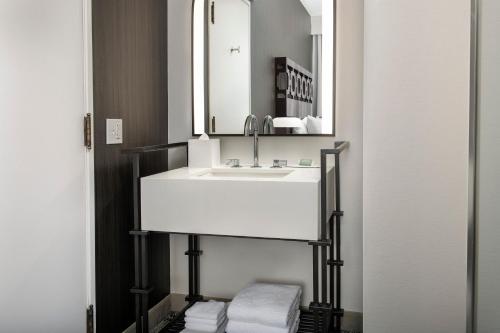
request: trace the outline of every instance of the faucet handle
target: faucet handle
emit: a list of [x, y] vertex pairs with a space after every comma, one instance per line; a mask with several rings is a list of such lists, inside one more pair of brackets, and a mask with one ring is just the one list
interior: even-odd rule
[[225, 165], [229, 165], [234, 168], [240, 167], [240, 160], [238, 159], [228, 159], [225, 164]]
[[287, 165], [287, 160], [282, 160], [277, 159], [273, 160], [273, 168], [279, 168], [286, 167]]

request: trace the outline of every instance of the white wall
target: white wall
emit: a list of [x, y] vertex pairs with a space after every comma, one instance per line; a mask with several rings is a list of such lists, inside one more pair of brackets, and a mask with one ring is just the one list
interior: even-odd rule
[[85, 283], [85, 149], [83, 145], [82, 125], [84, 110], [83, 17], [83, 0], [0, 0], [0, 141], [2, 145], [0, 192], [0, 332], [85, 332]]
[[[350, 140], [351, 146], [342, 157], [342, 207], [346, 213], [343, 222], [343, 258], [346, 264], [343, 270], [343, 305], [347, 310], [362, 311], [362, 89], [363, 63], [363, 0], [339, 1], [339, 63], [338, 78], [341, 83], [338, 88], [337, 117], [337, 138], [260, 138], [260, 156], [263, 163], [271, 163], [273, 158], [284, 158], [294, 162], [301, 158], [312, 158], [318, 162], [320, 148], [332, 147], [335, 140]], [[305, 244], [258, 240], [229, 239], [202, 237], [201, 244], [204, 254], [201, 261], [202, 279], [202, 293], [213, 296], [231, 297], [247, 283], [256, 279], [297, 282], [305, 285], [305, 302], [310, 301], [312, 289], [312, 249]], [[171, 246], [172, 292], [187, 292], [187, 261], [183, 253], [187, 246], [187, 237], [173, 236]], [[222, 143], [222, 158], [240, 158], [243, 163], [250, 163], [252, 158], [252, 141], [247, 138], [223, 138]], [[169, 109], [169, 117], [172, 122], [172, 112], [178, 112], [185, 117], [190, 117], [191, 107], [185, 96], [190, 96], [190, 87], [188, 91], [179, 92], [175, 95], [169, 94], [169, 99], [181, 99], [187, 100], [185, 106], [178, 105], [178, 110]], [[179, 34], [177, 46], [181, 49], [190, 41], [190, 27], [181, 22], [175, 33]], [[169, 77], [169, 83], [184, 85], [186, 71], [178, 76]], [[187, 14], [177, 14], [184, 19], [190, 19], [190, 6], [186, 6]], [[172, 60], [171, 52], [181, 52], [169, 49], [170, 66], [177, 66]], [[180, 134], [176, 137], [171, 137], [171, 142], [185, 138], [185, 135]], [[190, 133], [191, 125], [184, 127], [184, 133]], [[183, 0], [170, 0], [169, 4], [178, 2]], [[187, 66], [182, 60], [178, 60], [181, 66]]]
[[363, 187], [364, 191], [364, 303], [364, 329], [370, 333], [413, 332], [427, 332], [454, 333], [465, 332], [466, 307], [467, 199], [468, 159], [470, 0], [380, 0], [365, 2], [364, 157]]
[[498, 302], [500, 298], [500, 266], [499, 262], [500, 250], [500, 226], [499, 222], [500, 208], [500, 98], [499, 90], [500, 84], [500, 46], [498, 42], [498, 33], [500, 29], [500, 2], [496, 0], [480, 0], [479, 56], [479, 96], [478, 123], [477, 206], [477, 248], [478, 252], [477, 265], [477, 333], [500, 332], [500, 306]]

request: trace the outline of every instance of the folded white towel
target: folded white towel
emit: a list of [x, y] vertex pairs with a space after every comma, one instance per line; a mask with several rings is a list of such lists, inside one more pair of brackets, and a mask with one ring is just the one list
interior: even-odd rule
[[192, 317], [185, 317], [186, 324], [187, 323], [197, 324], [204, 325], [212, 325], [216, 327], [219, 327], [227, 318], [226, 314], [224, 312], [223, 316], [218, 319], [203, 319]]
[[183, 330], [182, 329], [181, 333], [222, 333], [226, 332], [226, 327], [228, 323], [228, 320], [226, 319], [221, 326], [220, 326], [215, 330], [208, 331], [206, 330], [200, 330], [187, 327]]
[[233, 300], [228, 309], [227, 314], [230, 321], [232, 320], [242, 322], [256, 323], [264, 325], [273, 326], [284, 328], [291, 327], [292, 325], [295, 313], [300, 303], [301, 289], [299, 286], [291, 285], [271, 284], [257, 283], [249, 286], [240, 291]]
[[189, 308], [185, 313], [186, 317], [193, 318], [203, 319], [218, 320], [224, 316], [226, 312], [226, 304], [223, 302], [211, 301], [206, 302], [198, 302]]
[[221, 326], [226, 326], [227, 324], [227, 318], [228, 317], [224, 316], [222, 321], [214, 323], [197, 322], [196, 320], [191, 318], [187, 318], [186, 321], [185, 327], [192, 330], [196, 331], [209, 332], [217, 332]]
[[301, 311], [297, 310], [291, 327], [284, 328], [265, 325], [260, 324], [256, 323], [250, 323], [230, 320], [227, 326], [226, 331], [228, 333], [295, 333], [298, 331], [300, 320], [300, 312]]

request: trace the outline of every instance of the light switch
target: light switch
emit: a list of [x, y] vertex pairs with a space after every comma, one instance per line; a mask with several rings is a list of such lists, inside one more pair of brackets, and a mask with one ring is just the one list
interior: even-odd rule
[[106, 144], [122, 144], [123, 142], [123, 136], [122, 119], [106, 119]]

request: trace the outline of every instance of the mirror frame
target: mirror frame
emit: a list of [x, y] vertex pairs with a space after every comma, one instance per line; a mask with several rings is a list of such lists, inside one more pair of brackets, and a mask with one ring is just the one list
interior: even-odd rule
[[[337, 36], [338, 12], [337, 0], [331, 0], [333, 3], [333, 16], [334, 20], [333, 27], [333, 53], [334, 57], [332, 67], [333, 71], [332, 76], [333, 76], [332, 85], [332, 103], [333, 107], [332, 122], [332, 134], [263, 134], [259, 133], [259, 136], [272, 137], [336, 137], [336, 104], [337, 98], [336, 94], [337, 84], [337, 76], [338, 40]], [[201, 0], [192, 0], [191, 21], [191, 95], [192, 111], [191, 109], [192, 117], [192, 129], [191, 133], [193, 137], [198, 137], [202, 134], [195, 134], [195, 114], [194, 91], [194, 26], [195, 2]], [[217, 137], [243, 137], [243, 134], [212, 134], [206, 133], [210, 136]], [[204, 69], [206, 74], [204, 78], [206, 88], [208, 84], [208, 70]], [[205, 118], [205, 126], [207, 120]], [[208, 57], [205, 54], [205, 59]], [[205, 38], [207, 33], [205, 32]]]

